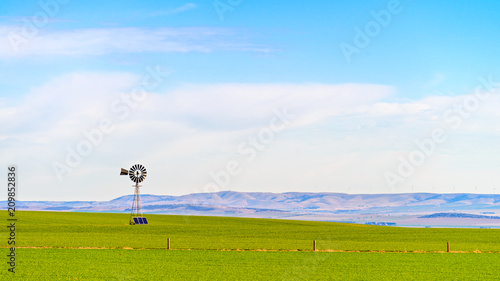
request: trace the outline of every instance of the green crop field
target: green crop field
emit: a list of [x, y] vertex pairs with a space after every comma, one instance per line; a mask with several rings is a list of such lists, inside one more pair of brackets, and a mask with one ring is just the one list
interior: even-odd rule
[[[434, 279], [451, 280], [475, 279], [480, 280], [495, 280], [500, 274], [500, 229], [444, 229], [404, 228], [304, 221], [181, 216], [147, 215], [150, 225], [129, 226], [127, 214], [43, 212], [18, 211], [16, 227], [16, 280], [235, 280], [318, 280], [345, 279], [368, 280], [399, 279], [430, 280]], [[2, 251], [5, 260], [0, 279], [4, 280], [15, 275], [7, 271], [7, 227], [0, 231], [5, 238]], [[313, 240], [317, 241], [318, 252], [312, 252]], [[171, 250], [166, 250], [167, 238], [171, 239]], [[446, 242], [450, 243], [452, 253], [446, 253]]]

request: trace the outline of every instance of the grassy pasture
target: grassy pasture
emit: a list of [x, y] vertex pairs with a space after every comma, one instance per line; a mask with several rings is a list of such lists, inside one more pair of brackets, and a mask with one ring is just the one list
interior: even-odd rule
[[[250, 252], [197, 250], [193, 251], [139, 250], [58, 249], [19, 249], [18, 257], [19, 263], [15, 280], [227, 280], [494, 280], [499, 277], [500, 254], [494, 254], [384, 253], [343, 253], [313, 252]], [[1, 270], [0, 279], [9, 280], [1, 278], [8, 276], [7, 270]]]
[[[129, 226], [127, 214], [43, 212], [18, 211], [16, 239], [16, 280], [396, 280], [495, 280], [500, 274], [500, 229], [446, 229], [402, 228], [321, 222], [209, 217], [147, 215], [150, 225], [144, 226]], [[9, 266], [5, 263], [0, 273], [0, 280], [8, 280], [13, 277], [7, 270]], [[312, 252], [312, 240], [317, 240], [318, 250], [355, 251], [361, 252]], [[4, 238], [2, 253], [6, 262], [8, 250]], [[446, 242], [450, 242], [452, 251], [468, 253], [446, 253]], [[171, 238], [171, 251], [165, 250], [167, 237]], [[7, 227], [0, 229], [2, 237], [7, 237]], [[216, 249], [239, 249], [243, 251], [217, 251]], [[244, 251], [258, 249], [279, 250], [284, 251]], [[405, 251], [410, 253], [392, 253]], [[189, 251], [179, 249], [194, 249]]]
[[500, 229], [445, 229], [405, 228], [304, 221], [258, 219], [213, 217], [147, 215], [150, 225], [134, 226], [128, 225], [128, 214], [44, 212], [18, 212], [18, 246], [39, 247], [91, 247], [114, 248], [166, 248], [166, 237], [171, 238], [171, 247], [177, 249], [267, 249], [308, 250], [312, 249], [312, 241], [317, 240], [317, 249], [373, 251], [446, 251], [446, 243], [450, 241], [451, 251], [463, 251], [500, 252]]

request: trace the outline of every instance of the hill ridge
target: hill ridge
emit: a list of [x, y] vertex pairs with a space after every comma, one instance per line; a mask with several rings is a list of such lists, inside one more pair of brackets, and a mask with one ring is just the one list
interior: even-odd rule
[[[493, 214], [500, 214], [500, 195], [461, 193], [452, 194], [426, 193], [365, 194], [294, 192], [277, 193], [265, 192], [253, 192], [222, 191], [211, 193], [196, 193], [177, 196], [145, 194], [141, 195], [141, 200], [144, 213], [161, 214], [204, 215], [299, 219], [367, 223], [395, 223], [398, 219], [398, 226], [403, 218], [407, 225], [426, 225], [424, 221], [436, 221], [437, 217], [425, 217], [437, 213], [462, 213], [472, 215]], [[95, 212], [130, 212], [133, 199], [133, 195], [124, 195], [108, 201], [20, 201], [17, 205], [20, 210], [29, 210]], [[465, 216], [457, 217], [449, 216], [443, 217], [451, 221], [460, 218], [464, 221], [469, 217]], [[490, 219], [487, 226], [500, 226], [496, 219]], [[411, 221], [410, 216], [421, 220]], [[467, 225], [476, 225], [476, 222], [468, 222]]]

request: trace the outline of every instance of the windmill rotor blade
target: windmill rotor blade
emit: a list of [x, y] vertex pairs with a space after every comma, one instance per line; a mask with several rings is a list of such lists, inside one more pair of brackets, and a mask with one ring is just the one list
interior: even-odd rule
[[131, 175], [130, 178], [133, 182], [136, 182], [137, 181], [137, 177], [135, 175]]

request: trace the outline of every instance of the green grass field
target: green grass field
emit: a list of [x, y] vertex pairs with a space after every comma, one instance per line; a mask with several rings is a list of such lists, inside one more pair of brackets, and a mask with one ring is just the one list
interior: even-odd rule
[[[128, 214], [43, 212], [32, 212], [22, 211], [16, 213], [18, 218], [16, 234], [16, 279], [23, 280], [289, 280], [330, 280], [334, 279], [377, 280], [409, 279], [418, 280], [462, 280], [466, 279], [495, 280], [500, 274], [500, 229], [446, 229], [402, 228], [321, 222], [209, 217], [147, 215], [150, 225], [144, 226], [129, 226]], [[5, 262], [0, 279], [5, 280], [13, 275], [7, 271], [7, 248], [3, 248]], [[353, 251], [360, 252], [312, 252], [312, 240], [317, 240], [318, 250]], [[281, 251], [217, 251], [224, 249], [254, 250], [263, 249]], [[171, 238], [171, 250], [165, 250], [167, 238]], [[445, 253], [447, 241], [451, 246], [451, 251], [456, 253]], [[5, 226], [0, 232], [7, 237]], [[82, 249], [78, 248], [106, 248], [102, 249]]]
[[[337, 253], [315, 252], [267, 252], [205, 251], [200, 250], [188, 251], [135, 250], [55, 249], [20, 249], [17, 278], [28, 280], [333, 280], [437, 280], [498, 280], [500, 258], [498, 254], [442, 254], [394, 253]], [[7, 276], [6, 270], [0, 276]]]

